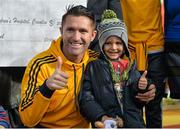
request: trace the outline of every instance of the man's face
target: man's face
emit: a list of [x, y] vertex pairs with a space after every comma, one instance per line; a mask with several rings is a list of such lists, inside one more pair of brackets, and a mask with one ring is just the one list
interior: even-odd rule
[[63, 41], [63, 49], [62, 47], [63, 52], [67, 59], [68, 59], [73, 62], [80, 63], [83, 57], [85, 52], [89, 45], [91, 41], [95, 38], [96, 32], [93, 27], [92, 21], [87, 17], [83, 16], [76, 16], [71, 15], [67, 16], [63, 25], [62, 24], [61, 33]]
[[111, 60], [118, 60], [124, 52], [124, 47], [123, 43], [121, 39], [115, 36], [112, 36], [108, 38], [105, 43], [103, 47], [103, 50], [106, 56]]

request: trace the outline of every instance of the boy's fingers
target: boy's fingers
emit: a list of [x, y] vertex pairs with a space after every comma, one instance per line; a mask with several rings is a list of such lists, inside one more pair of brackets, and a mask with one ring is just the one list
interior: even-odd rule
[[147, 70], [145, 71], [144, 72], [141, 77], [141, 78], [144, 77], [145, 78], [147, 74]]

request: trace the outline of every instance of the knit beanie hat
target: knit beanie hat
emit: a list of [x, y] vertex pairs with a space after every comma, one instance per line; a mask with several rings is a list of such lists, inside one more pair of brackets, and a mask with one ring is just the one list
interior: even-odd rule
[[128, 58], [129, 56], [128, 45], [128, 41], [127, 30], [124, 22], [118, 19], [116, 13], [114, 11], [110, 10], [105, 10], [102, 15], [101, 21], [97, 28], [98, 32], [99, 45], [102, 52], [103, 52], [103, 46], [107, 39], [111, 36], [116, 36], [120, 38], [121, 38], [124, 43], [125, 49], [125, 53]]

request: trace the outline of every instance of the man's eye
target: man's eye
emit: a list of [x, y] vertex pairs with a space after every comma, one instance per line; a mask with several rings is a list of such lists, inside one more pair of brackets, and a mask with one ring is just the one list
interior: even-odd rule
[[74, 29], [69, 29], [66, 31], [72, 32], [73, 30]]

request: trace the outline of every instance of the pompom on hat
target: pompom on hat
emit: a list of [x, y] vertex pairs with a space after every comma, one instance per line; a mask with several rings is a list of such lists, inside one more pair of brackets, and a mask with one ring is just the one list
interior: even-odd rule
[[99, 45], [102, 52], [103, 52], [103, 46], [107, 39], [111, 36], [116, 36], [120, 38], [121, 38], [125, 45], [125, 53], [127, 57], [131, 56], [129, 55], [128, 46], [128, 41], [127, 30], [124, 22], [118, 19], [116, 13], [114, 11], [110, 10], [105, 10], [103, 13], [100, 24], [99, 23], [97, 30], [98, 28], [98, 33]]

